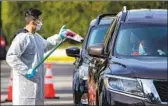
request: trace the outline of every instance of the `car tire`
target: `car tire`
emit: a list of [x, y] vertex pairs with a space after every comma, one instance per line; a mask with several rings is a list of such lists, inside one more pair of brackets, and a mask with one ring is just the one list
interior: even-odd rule
[[74, 91], [73, 96], [74, 106], [78, 106], [78, 105], [80, 102], [80, 95], [78, 91]]

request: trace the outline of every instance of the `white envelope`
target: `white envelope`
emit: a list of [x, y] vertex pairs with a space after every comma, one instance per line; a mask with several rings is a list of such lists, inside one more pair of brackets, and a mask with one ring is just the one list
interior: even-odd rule
[[78, 42], [82, 42], [84, 38], [82, 37], [78, 34], [68, 29], [66, 30], [73, 33], [75, 33], [75, 36], [74, 37], [68, 36], [67, 37], [67, 38]]

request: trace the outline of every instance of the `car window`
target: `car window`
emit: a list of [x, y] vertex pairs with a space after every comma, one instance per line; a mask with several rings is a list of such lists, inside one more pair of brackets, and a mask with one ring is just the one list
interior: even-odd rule
[[109, 26], [110, 25], [103, 25], [95, 27], [91, 30], [88, 41], [87, 46], [88, 47], [94, 44], [99, 43], [103, 43], [105, 36], [106, 33]]
[[115, 54], [118, 55], [136, 56], [167, 56], [167, 40], [168, 36], [167, 31], [167, 25], [157, 25], [151, 24], [153, 25], [145, 24], [146, 25], [138, 24], [122, 24], [119, 31], [117, 41], [115, 47]]

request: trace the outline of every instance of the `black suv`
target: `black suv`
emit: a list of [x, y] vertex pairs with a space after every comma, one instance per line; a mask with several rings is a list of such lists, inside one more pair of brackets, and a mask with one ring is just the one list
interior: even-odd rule
[[88, 32], [85, 38], [81, 52], [80, 53], [80, 49], [76, 47], [71, 47], [66, 49], [66, 51], [67, 55], [72, 57], [76, 57], [76, 59], [75, 64], [74, 62], [75, 67], [73, 75], [73, 95], [74, 103], [75, 105], [80, 104], [88, 104], [88, 95], [87, 97], [88, 89], [88, 81], [87, 83], [88, 77], [88, 68], [90, 61], [92, 57], [89, 56], [87, 50], [88, 46], [99, 43], [103, 43], [103, 41], [105, 37], [106, 32], [110, 25], [113, 20], [113, 14], [104, 14], [100, 15], [95, 19], [91, 21], [90, 26], [88, 30]]
[[88, 91], [91, 90], [92, 92], [89, 96], [89, 104], [99, 106], [97, 105], [104, 106], [168, 106], [168, 81], [167, 58], [168, 54], [167, 47], [168, 40], [167, 21], [168, 11], [163, 9], [144, 9], [126, 10], [126, 7], [124, 7], [122, 12], [119, 13], [116, 17], [108, 30], [104, 44], [96, 44], [89, 47], [88, 50], [89, 55], [94, 57], [89, 67], [89, 87]]

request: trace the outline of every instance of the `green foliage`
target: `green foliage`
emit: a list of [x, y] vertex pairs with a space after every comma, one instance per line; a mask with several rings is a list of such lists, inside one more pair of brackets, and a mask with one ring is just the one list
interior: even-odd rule
[[[2, 19], [1, 19], [1, 1], [0, 1], [0, 31], [2, 26]], [[1, 31], [0, 32], [1, 32]]]
[[[2, 1], [2, 13], [3, 31], [7, 37], [8, 42], [10, 43], [14, 35], [17, 30], [22, 28], [25, 26], [24, 17], [24, 13], [26, 9], [31, 8], [36, 8], [40, 9], [43, 13], [42, 12], [43, 25], [42, 29], [39, 33], [44, 37], [46, 38], [56, 33], [58, 33], [62, 25], [66, 24], [68, 29], [70, 29], [78, 33], [84, 37], [86, 35], [89, 25], [90, 21], [94, 19], [98, 15], [103, 13], [120, 12], [122, 8], [125, 4], [126, 5], [128, 9], [143, 8], [165, 8], [164, 3], [165, 5], [165, 2], [157, 1], [153, 2], [149, 1], [146, 2], [142, 1], [129, 1], [131, 2], [125, 1], [35, 1], [17, 1], [13, 2], [9, 1]], [[66, 45], [73, 43], [69, 41], [70, 42], [66, 42]]]

